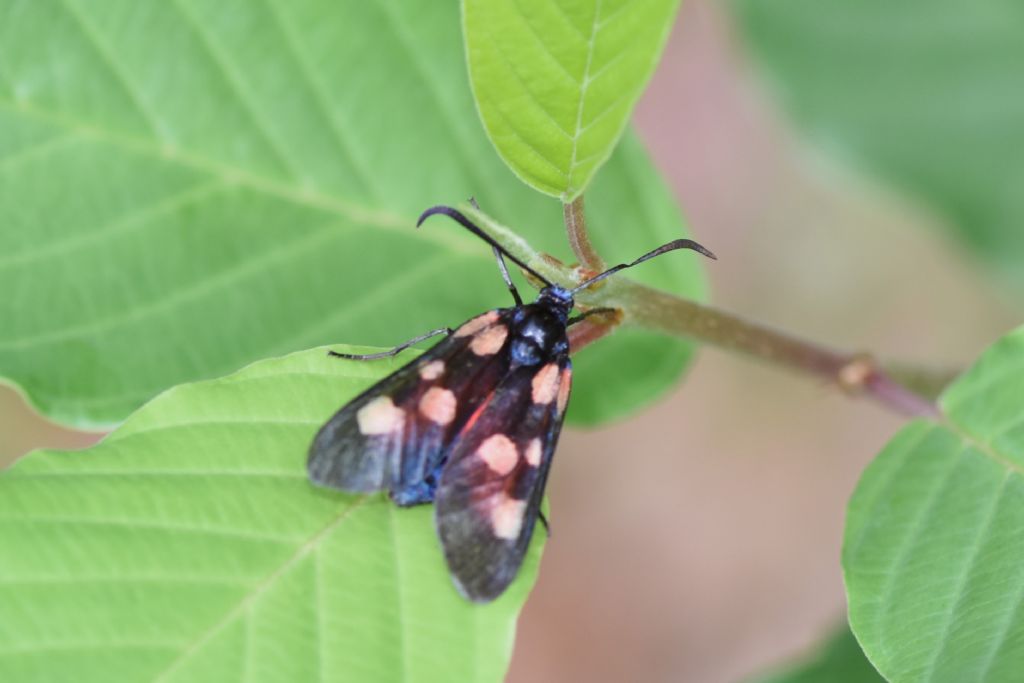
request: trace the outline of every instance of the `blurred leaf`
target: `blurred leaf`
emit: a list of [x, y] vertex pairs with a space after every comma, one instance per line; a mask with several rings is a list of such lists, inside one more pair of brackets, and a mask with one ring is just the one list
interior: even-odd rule
[[678, 7], [677, 0], [464, 0], [464, 26], [470, 75], [481, 118], [495, 148], [512, 170], [525, 182], [540, 191], [557, 196], [567, 203], [583, 192], [598, 169], [606, 162], [625, 128], [635, 104], [657, 64]]
[[940, 425], [918, 421], [904, 428], [866, 470], [849, 505], [843, 557], [851, 625], [870, 659], [890, 681], [1018, 681], [1024, 668], [1024, 552], [1024, 331], [1022, 327], [995, 344], [940, 399], [945, 418]]
[[[474, 194], [487, 211], [523, 232], [537, 248], [566, 257], [560, 205], [522, 186], [497, 158], [479, 125], [467, 82], [456, 1], [339, 3], [317, 0], [224, 3], [207, 0], [143, 3], [127, 0], [0, 0], [0, 245], [0, 373], [19, 385], [45, 414], [76, 425], [112, 424], [167, 386], [228, 372], [254, 359], [333, 342], [390, 345], [509, 302], [488, 248], [453, 225], [433, 224], [417, 232], [415, 217], [431, 204], [459, 202]], [[612, 261], [630, 258], [683, 232], [682, 219], [639, 145], [628, 137], [595, 184], [589, 205], [596, 240]], [[626, 334], [581, 357], [578, 387], [600, 385], [601, 391], [575, 392], [575, 419], [602, 420], [634, 409], [673, 385], [689, 354], [684, 344], [643, 334], [643, 358]], [[695, 259], [665, 259], [637, 272], [637, 278], [686, 296], [701, 296], [701, 268]]]
[[856, 0], [734, 0], [737, 16], [752, 49], [776, 84], [788, 109], [822, 146], [853, 164], [877, 174], [944, 213], [962, 237], [986, 255], [1024, 279], [1024, 191], [1024, 86], [1024, 20], [1018, 0]]
[[451, 582], [433, 529], [431, 505], [399, 510], [382, 495], [354, 497], [314, 488], [306, 479], [304, 458], [313, 433], [340, 405], [402, 362], [352, 363], [330, 358], [320, 349], [262, 362], [225, 378], [176, 387], [145, 406], [98, 446], [83, 452], [35, 452], [0, 476], [0, 681], [310, 681], [314, 680], [501, 681], [511, 653], [516, 617], [535, 578], [542, 542], [533, 546], [519, 578], [501, 599], [482, 608], [459, 597]]
[[885, 679], [880, 676], [867, 659], [849, 628], [844, 624], [821, 646], [820, 651], [801, 663], [769, 676], [751, 679], [750, 683], [884, 683]]

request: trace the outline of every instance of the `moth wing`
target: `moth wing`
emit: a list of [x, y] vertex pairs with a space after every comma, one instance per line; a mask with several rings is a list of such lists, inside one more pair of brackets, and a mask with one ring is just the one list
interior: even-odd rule
[[459, 591], [470, 600], [483, 603], [492, 600], [503, 592], [516, 576], [529, 545], [540, 509], [547, 477], [561, 428], [571, 383], [571, 362], [566, 354], [540, 367], [513, 369], [471, 419], [452, 448], [442, 474], [436, 497], [435, 522], [450, 572]]
[[[507, 353], [476, 354], [471, 348], [479, 335], [500, 325], [507, 325], [508, 311], [499, 309], [474, 318], [432, 348], [367, 389], [336, 412], [320, 429], [310, 447], [307, 464], [310, 480], [315, 484], [354, 493], [365, 493], [386, 490], [399, 502], [408, 505], [432, 499], [433, 487], [428, 481], [443, 459], [446, 449], [476, 407], [473, 392], [489, 393], [507, 371]], [[467, 398], [467, 389], [471, 384], [473, 390]]]

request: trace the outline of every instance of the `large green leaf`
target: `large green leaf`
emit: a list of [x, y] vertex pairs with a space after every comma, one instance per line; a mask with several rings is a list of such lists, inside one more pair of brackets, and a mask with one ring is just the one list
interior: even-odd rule
[[852, 633], [845, 624], [832, 634], [819, 650], [802, 662], [770, 675], [751, 679], [749, 683], [885, 683], [883, 679], [868, 661]]
[[500, 600], [482, 607], [463, 600], [451, 584], [432, 526], [432, 506], [398, 510], [382, 495], [355, 497], [315, 488], [306, 480], [304, 457], [315, 430], [341, 403], [396, 366], [396, 362], [360, 363], [338, 361], [319, 349], [255, 364], [225, 378], [176, 387], [145, 406], [100, 444], [84, 452], [35, 452], [0, 476], [0, 681], [67, 681], [500, 681], [508, 664], [517, 614], [535, 577], [543, 533], [538, 535], [520, 577]]
[[940, 424], [918, 421], [904, 428], [866, 470], [850, 503], [843, 555], [851, 625], [870, 660], [890, 681], [1017, 682], [1024, 666], [1024, 482], [1024, 331], [1022, 327], [997, 343], [940, 399], [945, 418]]
[[679, 0], [464, 0], [464, 26], [470, 74], [479, 111], [490, 139], [504, 160], [522, 180], [535, 188], [569, 202], [583, 192], [599, 168], [608, 160], [659, 58], [675, 16]]
[[[476, 197], [486, 211], [525, 234], [539, 248], [567, 258], [559, 204], [522, 186], [496, 157], [480, 126], [467, 82], [455, 0], [351, 3], [310, 0], [256, 2], [95, 0], [0, 0], [0, 329], [0, 373], [24, 389], [32, 402], [53, 418], [80, 425], [114, 423], [160, 390], [187, 380], [223, 374], [257, 358], [333, 342], [390, 345], [509, 301], [488, 248], [454, 226], [434, 222], [417, 232], [414, 219], [426, 206]], [[627, 259], [683, 232], [682, 219], [636, 140], [627, 139], [593, 186], [589, 205], [595, 237], [610, 259]], [[579, 385], [603, 388], [576, 392], [573, 419], [600, 420], [630, 410], [673, 385], [688, 354], [679, 342], [646, 336], [608, 340], [580, 357]], [[684, 295], [699, 296], [703, 288], [697, 260], [680, 258], [637, 271], [637, 277]]]
[[963, 237], [1024, 280], [1024, 191], [1024, 86], [1024, 24], [1019, 0], [734, 0], [734, 5], [746, 38], [772, 78], [789, 110], [822, 146], [851, 163], [880, 175], [944, 213]]

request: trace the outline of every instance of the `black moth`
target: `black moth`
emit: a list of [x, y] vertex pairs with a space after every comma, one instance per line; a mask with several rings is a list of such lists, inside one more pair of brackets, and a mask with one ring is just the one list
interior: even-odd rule
[[[443, 340], [342, 407], [318, 432], [309, 450], [308, 471], [312, 483], [359, 494], [386, 490], [397, 505], [406, 506], [435, 502], [435, 524], [451, 576], [462, 596], [481, 603], [498, 597], [516, 576], [532, 535], [569, 396], [572, 375], [567, 328], [603, 308], [570, 317], [576, 293], [617, 272], [674, 249], [692, 249], [712, 258], [713, 254], [692, 240], [674, 240], [631, 262], [613, 267], [570, 290], [550, 282], [503, 249], [496, 241], [454, 208], [439, 206], [424, 211], [416, 226], [435, 213], [447, 215], [491, 245], [516, 305], [485, 312], [456, 328], [435, 330], [384, 353], [356, 356], [330, 352], [343, 358], [367, 360], [393, 355], [413, 344], [439, 334], [447, 334]], [[545, 285], [534, 303], [524, 305], [504, 266], [503, 254]]]

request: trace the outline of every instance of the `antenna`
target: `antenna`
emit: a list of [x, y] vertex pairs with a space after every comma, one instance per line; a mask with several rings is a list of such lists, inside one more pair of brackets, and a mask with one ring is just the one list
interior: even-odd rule
[[696, 242], [688, 239], [678, 239], [665, 244], [647, 253], [635, 260], [627, 264], [619, 264], [585, 281], [569, 292], [573, 294], [598, 282], [617, 272], [634, 266], [667, 252], [680, 249], [690, 249], [716, 260], [718, 259], [712, 252]]
[[518, 258], [504, 249], [500, 244], [459, 211], [451, 207], [441, 205], [430, 208], [423, 212], [416, 223], [419, 228], [425, 220], [432, 215], [439, 214], [446, 215], [486, 242], [498, 251], [532, 275], [549, 286], [554, 286], [551, 282], [531, 268]]

